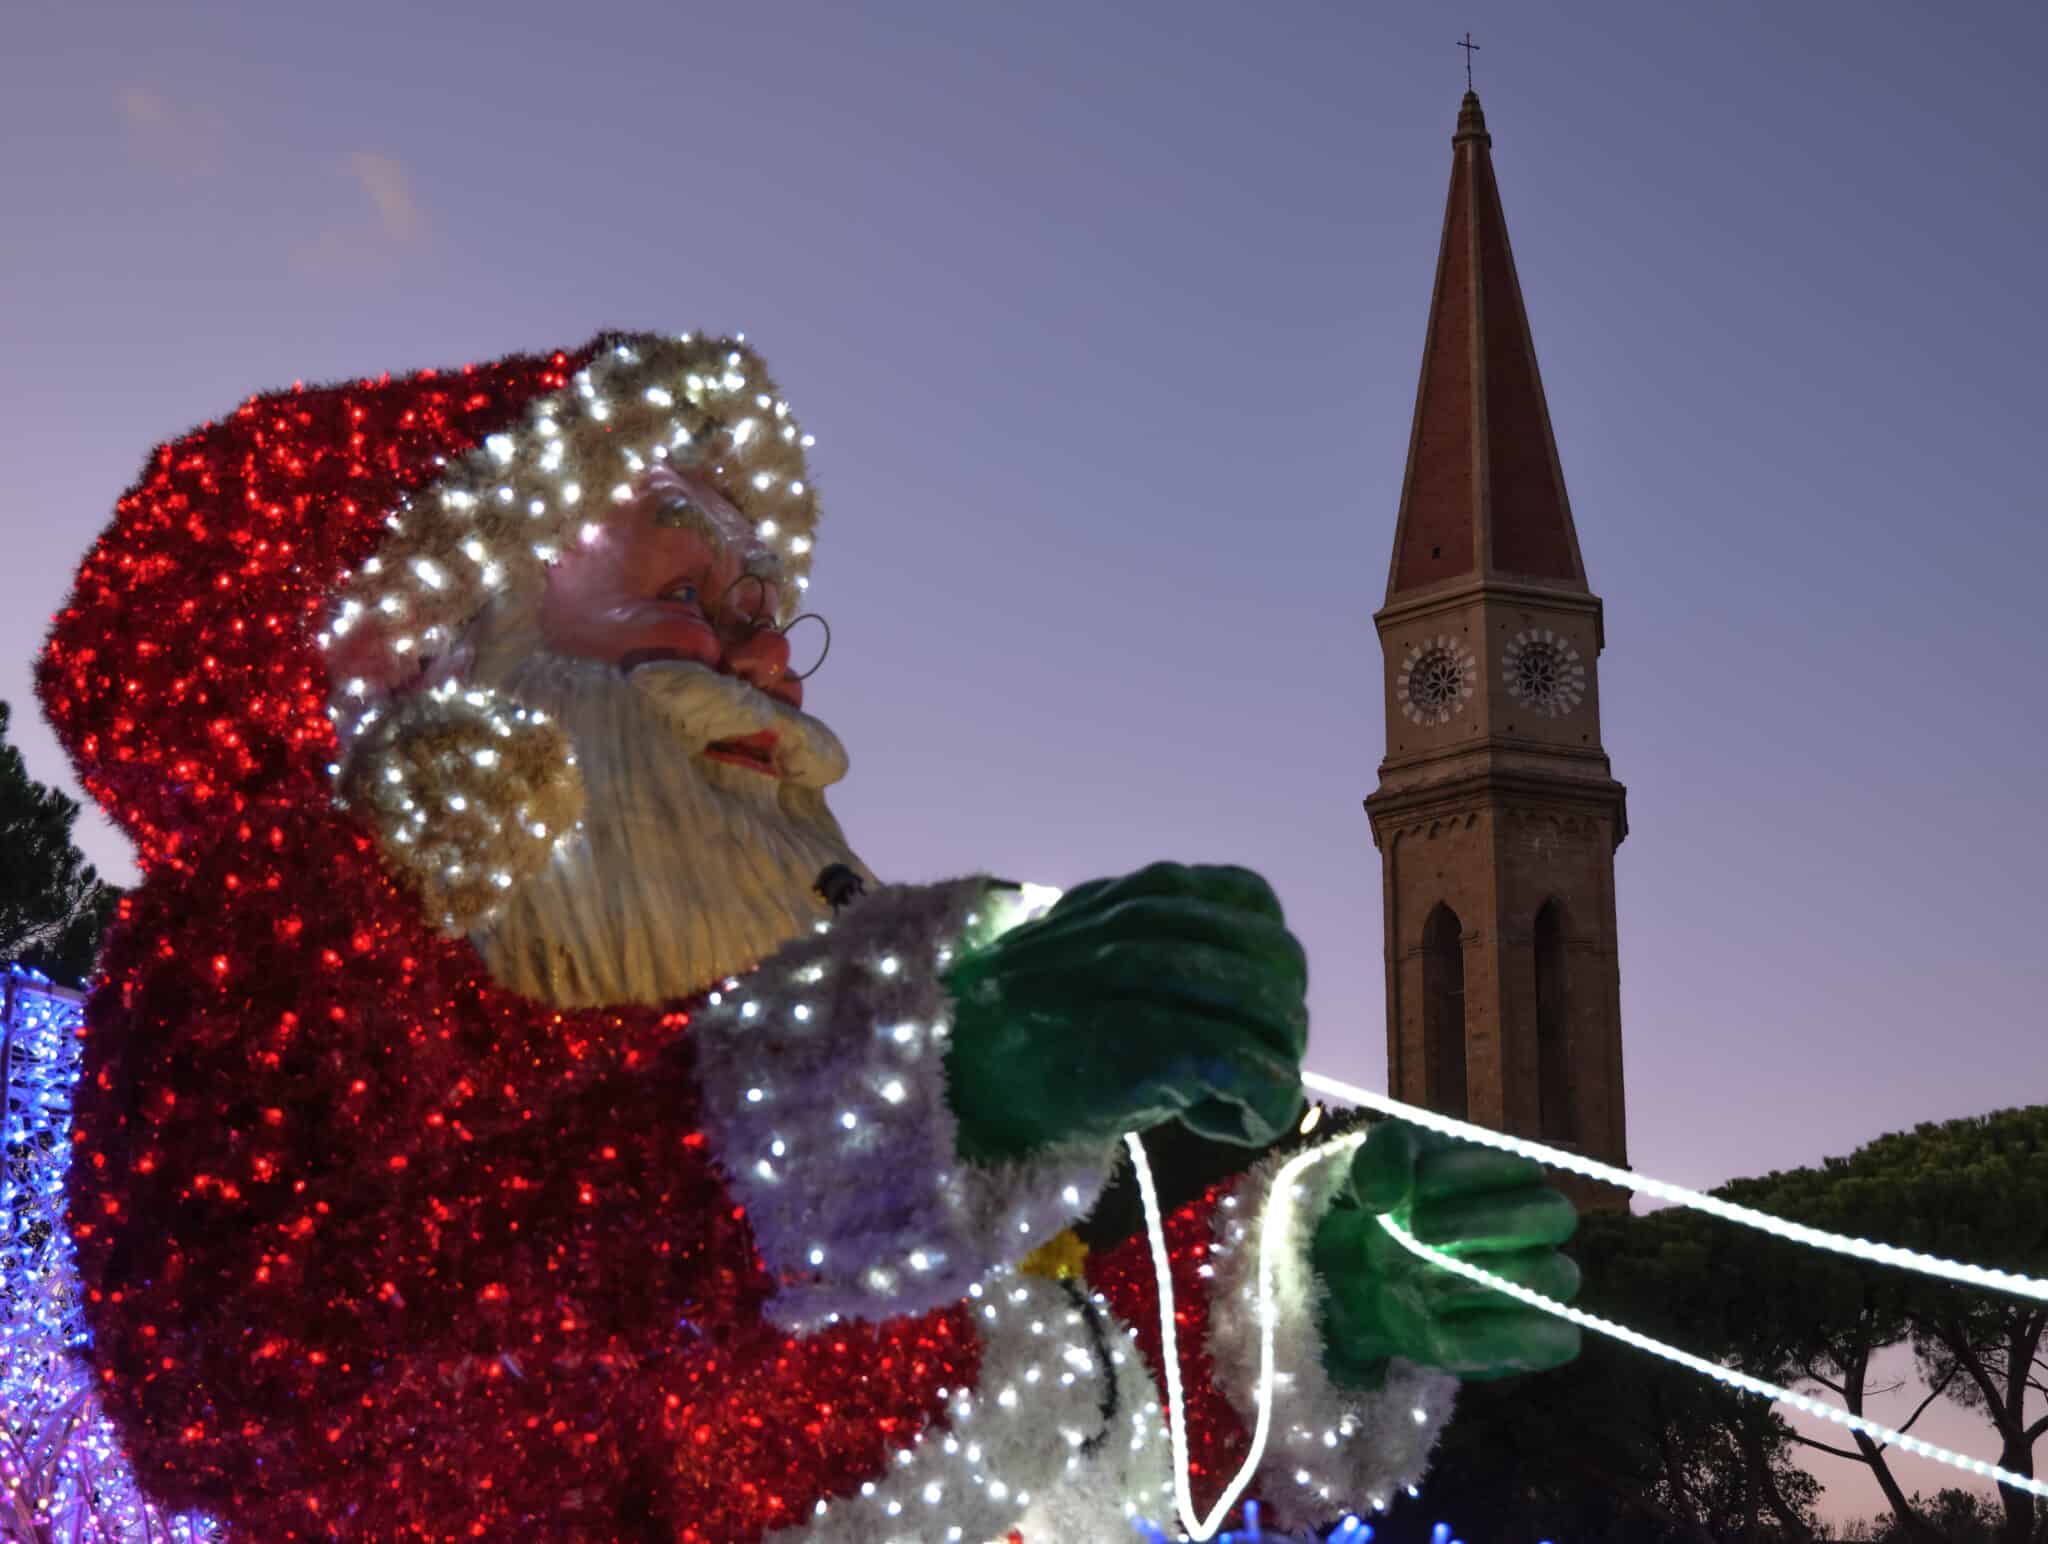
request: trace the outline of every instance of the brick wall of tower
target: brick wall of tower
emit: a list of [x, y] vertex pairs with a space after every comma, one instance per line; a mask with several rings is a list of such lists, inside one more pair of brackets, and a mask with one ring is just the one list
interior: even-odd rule
[[[1577, 1134], [1571, 1148], [1614, 1165], [1627, 1165], [1613, 865], [1619, 812], [1597, 801], [1483, 787], [1404, 816], [1384, 811], [1375, 820], [1385, 873], [1389, 1088], [1395, 1097], [1429, 1108], [1436, 1104], [1427, 1085], [1423, 930], [1439, 901], [1456, 912], [1464, 930], [1466, 1078], [1471, 1121], [1541, 1140], [1534, 920], [1545, 900], [1555, 895], [1563, 905], [1568, 1063]], [[1560, 1174], [1553, 1178], [1584, 1207], [1625, 1207], [1626, 1194]]]

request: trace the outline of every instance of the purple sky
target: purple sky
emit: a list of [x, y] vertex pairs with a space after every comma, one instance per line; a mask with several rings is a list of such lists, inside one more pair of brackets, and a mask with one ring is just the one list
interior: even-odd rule
[[[898, 6], [605, 4], [433, 6], [38, 5], [13, 17], [0, 73], [0, 465], [10, 549], [0, 570], [0, 685], [33, 772], [69, 776], [28, 704], [28, 661], [81, 553], [153, 444], [263, 388], [577, 343], [601, 326], [747, 329], [814, 430], [825, 513], [814, 590], [838, 640], [809, 697], [855, 755], [837, 807], [877, 870], [910, 879], [981, 868], [1063, 884], [1163, 857], [1244, 862], [1272, 879], [1312, 959], [1315, 1066], [1384, 1086], [1379, 866], [1362, 809], [1383, 748], [1374, 610], [1383, 596], [1469, 25], [1510, 229], [1592, 587], [1605, 598], [1604, 732], [1632, 817], [1618, 869], [1631, 1157], [1645, 1171], [1697, 1186], [1841, 1153], [1888, 1129], [2047, 1099], [2042, 667], [2045, 177], [2037, 84], [2048, 19], [2039, 5], [1578, 7], [1471, 0], [1458, 15], [1417, 6]], [[108, 872], [133, 875], [118, 837], [96, 823], [82, 839]]]

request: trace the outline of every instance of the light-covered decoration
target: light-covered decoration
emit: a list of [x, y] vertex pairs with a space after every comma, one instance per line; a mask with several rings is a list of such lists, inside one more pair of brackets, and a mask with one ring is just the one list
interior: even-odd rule
[[[1270, 1425], [1268, 1471], [1298, 1491], [1297, 1511], [1319, 1516], [1334, 1507], [1361, 1506], [1380, 1511], [1423, 1476], [1438, 1435], [1452, 1413], [1458, 1380], [1394, 1359], [1372, 1401], [1335, 1386], [1326, 1374], [1316, 1309], [1321, 1291], [1308, 1261], [1314, 1230], [1346, 1181], [1347, 1159], [1364, 1139], [1361, 1132], [1320, 1144], [1306, 1158], [1267, 1157], [1237, 1184], [1222, 1204], [1220, 1235], [1210, 1256], [1215, 1278], [1210, 1344], [1219, 1380], [1247, 1422]], [[1274, 1208], [1276, 1182], [1292, 1188], [1285, 1208]], [[1271, 1325], [1272, 1345], [1262, 1346], [1262, 1330]]]
[[87, 1340], [70, 1238], [64, 1224], [64, 1179], [71, 1155], [69, 1106], [80, 1065], [81, 996], [34, 971], [9, 964], [0, 978], [0, 1277], [0, 1539], [78, 1544], [196, 1544], [219, 1537], [211, 1522], [201, 1517], [165, 1517], [145, 1501], [93, 1389], [90, 1371], [79, 1354]]
[[813, 441], [744, 337], [685, 335], [620, 334], [591, 351], [563, 388], [535, 397], [517, 419], [483, 436], [481, 444], [448, 461], [428, 487], [402, 497], [384, 519], [390, 535], [341, 587], [322, 631], [338, 683], [354, 678], [390, 688], [453, 646], [461, 627], [504, 587], [527, 587], [616, 502], [651, 463], [667, 461], [705, 466], [779, 560], [786, 576], [780, 621], [789, 621], [808, 582], [819, 504], [805, 454]]
[[451, 934], [464, 934], [489, 921], [509, 892], [552, 857], [571, 834], [583, 810], [584, 793], [568, 737], [541, 713], [498, 700], [496, 694], [447, 682], [362, 708], [338, 790], [345, 803], [374, 823], [386, 861], [415, 885], [426, 913]]
[[885, 1471], [844, 1499], [818, 1503], [809, 1519], [768, 1537], [766, 1544], [982, 1544], [1018, 1533], [1030, 1544], [1063, 1544], [1130, 1537], [1137, 1521], [1171, 1508], [1167, 1433], [1155, 1385], [1125, 1333], [1100, 1301], [1075, 1283], [1006, 1272], [968, 1290], [968, 1306], [983, 1348], [978, 1386], [947, 1390], [944, 1425], [921, 1432], [894, 1453]]
[[[780, 1284], [768, 1313], [791, 1330], [812, 1330], [835, 1316], [876, 1317], [927, 1310], [958, 1300], [997, 1266], [1020, 1261], [1089, 1211], [1116, 1165], [1115, 1143], [1050, 1150], [1026, 1162], [982, 1168], [957, 1159], [957, 1124], [946, 1102], [943, 1063], [952, 1005], [937, 975], [964, 935], [991, 936], [982, 913], [1004, 905], [1005, 895], [978, 879], [933, 886], [884, 888], [824, 931], [788, 946], [744, 980], [729, 981], [698, 1016], [694, 1032], [709, 1135], [724, 1158], [734, 1193], [747, 1209], [757, 1246]], [[837, 1205], [821, 1212], [811, 1189], [788, 1182], [804, 1166], [835, 1175]], [[865, 1036], [844, 1033], [848, 1025], [870, 1026]]]
[[[609, 334], [575, 350], [264, 395], [158, 449], [86, 559], [37, 668], [42, 703], [93, 796], [137, 843], [143, 873], [107, 943], [74, 1115], [67, 1195], [104, 1409], [159, 1499], [208, 1510], [262, 1542], [616, 1536], [623, 1522], [684, 1544], [975, 1538], [986, 1523], [1038, 1544], [1123, 1536], [1175, 1507], [1158, 1370], [1173, 1356], [1197, 1505], [1252, 1452], [1245, 1419], [1210, 1369], [1240, 1356], [1211, 1336], [1220, 1190], [1160, 1221], [1176, 1310], [1164, 1345], [1154, 1251], [1141, 1235], [1049, 1279], [1024, 1268], [1087, 1206], [1110, 1154], [973, 1173], [932, 1146], [946, 1021], [935, 975], [1031, 897], [877, 886], [822, 933], [654, 999], [571, 1006], [508, 987], [461, 930], [548, 857], [576, 816], [572, 752], [528, 706], [461, 686], [462, 632], [499, 595], [526, 588], [655, 461], [689, 457], [708, 467], [802, 591], [816, 527], [804, 434], [742, 343]], [[1317, 1493], [1281, 1483], [1274, 1520], [1306, 1526], [1287, 1504]]]
[[1541, 717], [1560, 718], [1568, 715], [1584, 700], [1586, 672], [1578, 650], [1568, 640], [1547, 627], [1521, 629], [1502, 649], [1502, 683], [1510, 698]]
[[1459, 639], [1441, 634], [1409, 644], [1396, 679], [1396, 697], [1405, 718], [1414, 723], [1427, 726], [1444, 724], [1462, 712], [1475, 690], [1477, 671], [1475, 655]]

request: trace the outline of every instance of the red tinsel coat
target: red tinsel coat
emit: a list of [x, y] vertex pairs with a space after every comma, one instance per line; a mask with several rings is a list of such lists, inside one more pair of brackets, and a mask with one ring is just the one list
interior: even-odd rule
[[[960, 1309], [793, 1338], [762, 1320], [770, 1283], [698, 1125], [687, 1006], [560, 1013], [496, 987], [468, 943], [435, 936], [381, 866], [372, 838], [330, 803], [329, 681], [315, 636], [340, 576], [375, 550], [392, 504], [578, 369], [602, 338], [581, 352], [261, 397], [155, 453], [84, 564], [39, 665], [42, 700], [94, 795], [137, 843], [146, 878], [124, 902], [90, 1006], [69, 1199], [103, 1399], [152, 1495], [229, 1519], [247, 1539], [746, 1541], [803, 1519], [817, 1497], [852, 1491], [939, 1410], [938, 1389], [972, 1385], [979, 1351]], [[1173, 1219], [1200, 1468], [1229, 1473], [1244, 1434], [1200, 1367], [1205, 1204]], [[1133, 1247], [1090, 1268], [1157, 1361], [1149, 1265]]]

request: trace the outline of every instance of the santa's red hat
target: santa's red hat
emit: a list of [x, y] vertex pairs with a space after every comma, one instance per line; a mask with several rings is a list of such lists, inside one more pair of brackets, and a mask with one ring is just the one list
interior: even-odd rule
[[818, 507], [803, 458], [808, 442], [770, 376], [742, 338], [605, 333], [577, 350], [259, 396], [155, 452], [80, 569], [74, 595], [55, 619], [37, 670], [42, 704], [94, 798], [135, 839], [145, 869], [245, 817], [255, 800], [327, 800], [351, 704], [388, 691], [421, 669], [495, 593], [531, 584], [649, 461], [671, 457], [707, 466], [784, 565], [790, 606], [805, 586]]

